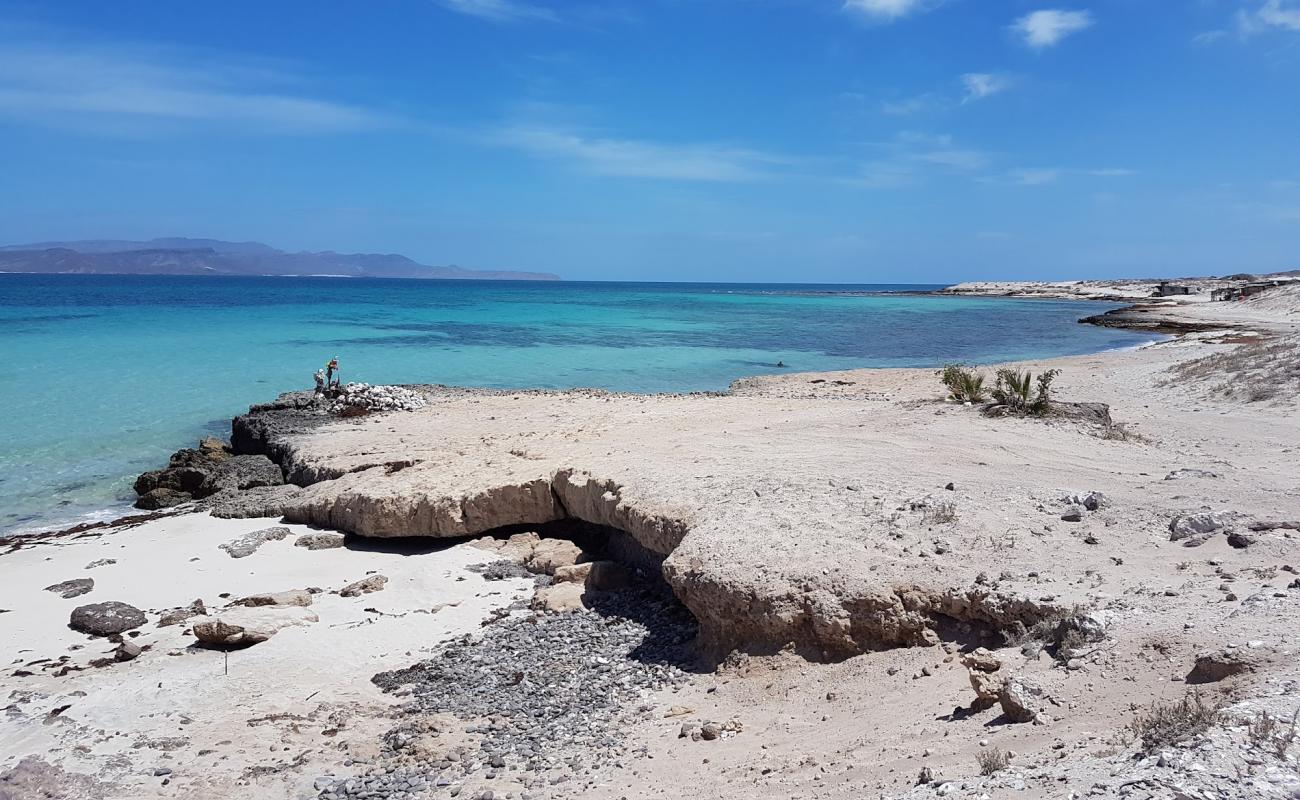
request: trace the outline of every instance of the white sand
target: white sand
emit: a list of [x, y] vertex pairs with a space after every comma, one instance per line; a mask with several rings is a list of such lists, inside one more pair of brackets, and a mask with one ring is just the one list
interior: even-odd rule
[[[311, 796], [312, 764], [319, 761], [321, 771], [373, 749], [384, 724], [377, 716], [390, 701], [369, 682], [375, 672], [409, 665], [431, 646], [454, 635], [477, 631], [488, 612], [531, 592], [529, 580], [488, 583], [463, 567], [490, 559], [480, 550], [459, 546], [410, 555], [347, 549], [312, 551], [292, 546], [295, 536], [310, 530], [296, 525], [290, 538], [266, 543], [252, 556], [234, 560], [217, 546], [244, 533], [277, 524], [275, 520], [218, 520], [189, 514], [71, 544], [39, 545], [0, 557], [6, 579], [0, 589], [0, 635], [7, 658], [0, 690], [7, 703], [32, 695], [0, 720], [0, 769], [9, 768], [25, 755], [37, 754], [116, 784], [110, 797], [255, 797]], [[391, 579], [383, 591], [348, 599], [327, 593], [316, 594], [312, 609], [321, 620], [307, 627], [285, 629], [269, 641], [228, 655], [223, 652], [196, 648], [185, 624], [157, 629], [155, 612], [203, 599], [211, 613], [229, 601], [219, 598], [313, 586], [335, 590], [376, 570]], [[150, 648], [134, 661], [57, 677], [33, 665], [33, 677], [12, 677], [13, 672], [36, 659], [72, 656], [69, 663], [83, 665], [112, 651], [113, 644], [69, 630], [68, 613], [78, 605], [108, 600], [127, 601], [150, 614], [136, 643]], [[93, 592], [66, 600], [42, 587], [81, 576], [95, 578]], [[273, 767], [301, 758], [303, 769], [243, 780], [247, 768]], [[176, 770], [170, 787], [152, 774], [156, 766]], [[118, 563], [87, 570], [84, 565], [108, 557]], [[50, 725], [44, 721], [51, 709], [69, 705]], [[257, 724], [248, 721], [278, 714], [294, 717]], [[336, 738], [320, 732], [347, 726]]]

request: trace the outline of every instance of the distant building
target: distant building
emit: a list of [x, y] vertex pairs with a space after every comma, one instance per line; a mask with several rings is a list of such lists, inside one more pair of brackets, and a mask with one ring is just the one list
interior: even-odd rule
[[1183, 284], [1175, 284], [1167, 282], [1162, 282], [1156, 287], [1155, 296], [1159, 297], [1163, 297], [1183, 295], [1189, 295], [1193, 293], [1191, 287]]
[[1246, 299], [1274, 287], [1285, 285], [1293, 282], [1281, 280], [1266, 280], [1253, 282], [1239, 286], [1216, 289], [1211, 292], [1211, 301], [1226, 301]]

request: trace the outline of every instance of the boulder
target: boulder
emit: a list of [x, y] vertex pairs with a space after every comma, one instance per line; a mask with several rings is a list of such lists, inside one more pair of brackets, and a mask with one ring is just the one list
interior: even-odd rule
[[586, 589], [596, 591], [616, 591], [627, 587], [633, 580], [632, 574], [621, 564], [615, 561], [603, 560], [556, 567], [554, 577], [557, 583], [575, 583], [583, 585]]
[[215, 437], [206, 437], [200, 440], [198, 449], [208, 460], [220, 462], [230, 458], [233, 454], [228, 443], [221, 440]]
[[361, 595], [383, 590], [388, 580], [387, 576], [379, 575], [372, 575], [354, 582], [345, 586], [338, 594], [342, 597], [356, 597]]
[[138, 498], [134, 505], [137, 509], [148, 510], [158, 510], [177, 506], [192, 501], [193, 497], [189, 492], [164, 487], [160, 487], [149, 490]]
[[554, 572], [554, 579], [556, 583], [575, 583], [585, 585], [591, 573], [593, 565], [598, 562], [586, 562], [584, 563], [557, 567]]
[[328, 549], [342, 548], [346, 540], [343, 534], [324, 532], [312, 533], [301, 535], [294, 542], [294, 546], [304, 548], [312, 551]]
[[1004, 677], [998, 673], [1002, 666], [1002, 662], [988, 650], [982, 647], [960, 656], [960, 661], [968, 670], [970, 683], [977, 696], [976, 707], [981, 709], [990, 707], [998, 702], [1004, 683]]
[[143, 612], [128, 604], [116, 601], [105, 602], [80, 606], [72, 611], [69, 626], [75, 630], [92, 635], [103, 636], [118, 634], [140, 627], [147, 622], [147, 618]]
[[308, 609], [295, 606], [272, 606], [255, 608], [239, 607], [226, 609], [215, 615], [195, 618], [192, 625], [193, 633], [201, 643], [221, 647], [244, 647], [266, 641], [284, 628], [309, 625], [318, 621], [317, 615]]
[[68, 599], [83, 595], [91, 591], [94, 586], [94, 580], [91, 578], [80, 578], [65, 581], [45, 587], [44, 590], [58, 594], [65, 599]]
[[1032, 722], [1038, 715], [1036, 698], [1041, 694], [1039, 690], [1023, 678], [1015, 677], [1004, 682], [998, 696], [1004, 715], [1012, 722], [1021, 723]]
[[582, 559], [583, 554], [580, 548], [569, 540], [545, 538], [538, 541], [534, 546], [531, 554], [526, 563], [529, 570], [537, 574], [553, 575], [558, 567], [575, 565]]
[[206, 476], [195, 496], [200, 498], [209, 496], [223, 490], [244, 490], [260, 487], [281, 485], [285, 483], [283, 473], [279, 467], [265, 455], [242, 455], [231, 457], [215, 465], [214, 469]]
[[113, 652], [114, 660], [118, 662], [123, 662], [133, 660], [139, 656], [144, 651], [137, 643], [127, 640], [123, 640]]
[[535, 591], [531, 606], [535, 610], [553, 613], [564, 613], [582, 610], [585, 606], [583, 599], [586, 591], [581, 583], [565, 582], [539, 588]]
[[159, 628], [179, 624], [195, 616], [205, 616], [207, 612], [202, 599], [196, 599], [188, 606], [171, 609], [162, 613], [157, 624]]
[[1061, 515], [1060, 520], [1068, 522], [1080, 522], [1083, 517], [1083, 507], [1076, 505], [1070, 507]]
[[1185, 681], [1190, 684], [1201, 684], [1218, 682], [1233, 676], [1254, 671], [1258, 666], [1259, 660], [1252, 651], [1241, 648], [1224, 648], [1217, 650], [1205, 652], [1198, 655], [1194, 667], [1187, 675]]
[[588, 589], [599, 591], [616, 591], [627, 587], [633, 580], [632, 574], [621, 564], [614, 561], [605, 560], [592, 562], [585, 584]]
[[305, 590], [288, 590], [279, 592], [254, 594], [240, 599], [230, 605], [236, 606], [253, 607], [276, 606], [293, 606], [304, 607], [312, 605], [313, 599], [312, 595]]
[[1066, 504], [1078, 506], [1090, 512], [1099, 510], [1110, 505], [1110, 501], [1103, 493], [1095, 491], [1088, 491], [1090, 492], [1078, 493], [1067, 496], [1063, 500]]
[[1184, 541], [1186, 546], [1196, 546], [1201, 544], [1213, 535], [1230, 530], [1236, 520], [1236, 514], [1229, 512], [1212, 512], [1181, 515], [1170, 521], [1170, 541]]

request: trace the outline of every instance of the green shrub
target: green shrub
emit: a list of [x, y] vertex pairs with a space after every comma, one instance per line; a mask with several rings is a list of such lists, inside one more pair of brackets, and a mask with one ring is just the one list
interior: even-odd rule
[[1060, 371], [1052, 369], [1039, 373], [1036, 382], [1031, 371], [1022, 372], [1004, 367], [996, 372], [996, 383], [992, 393], [994, 400], [999, 404], [1014, 412], [1041, 415], [1049, 413], [1051, 405], [1051, 386]]
[[938, 373], [942, 382], [949, 392], [952, 399], [959, 402], [967, 402], [974, 403], [983, 402], [986, 398], [983, 387], [984, 381], [984, 376], [961, 364], [948, 364]]

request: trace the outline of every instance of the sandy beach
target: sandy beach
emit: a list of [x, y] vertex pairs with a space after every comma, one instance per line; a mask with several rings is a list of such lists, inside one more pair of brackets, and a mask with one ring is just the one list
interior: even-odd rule
[[[0, 797], [611, 797], [983, 797], [1284, 798], [1300, 794], [1296, 725], [1300, 637], [1299, 292], [1286, 286], [1237, 303], [1149, 301], [1142, 313], [1203, 329], [1139, 348], [1015, 365], [1036, 372], [1056, 368], [1057, 417], [996, 416], [946, 398], [933, 370], [864, 370], [743, 379], [726, 394], [667, 395], [411, 388], [421, 399], [409, 409], [339, 417], [274, 403], [236, 421], [235, 450], [269, 456], [292, 483], [224, 493], [156, 519], [0, 547], [0, 634], [12, 647], [0, 686]], [[255, 613], [273, 620], [273, 636], [241, 647], [200, 647], [193, 630], [210, 620]], [[131, 605], [146, 617], [119, 637], [91, 636], [68, 628], [74, 607], [110, 600]], [[198, 599], [206, 613], [162, 626], [163, 616]], [[69, 598], [45, 588], [86, 577], [94, 588]], [[1165, 712], [1178, 734], [1145, 723]], [[378, 575], [354, 597], [339, 591]]]

